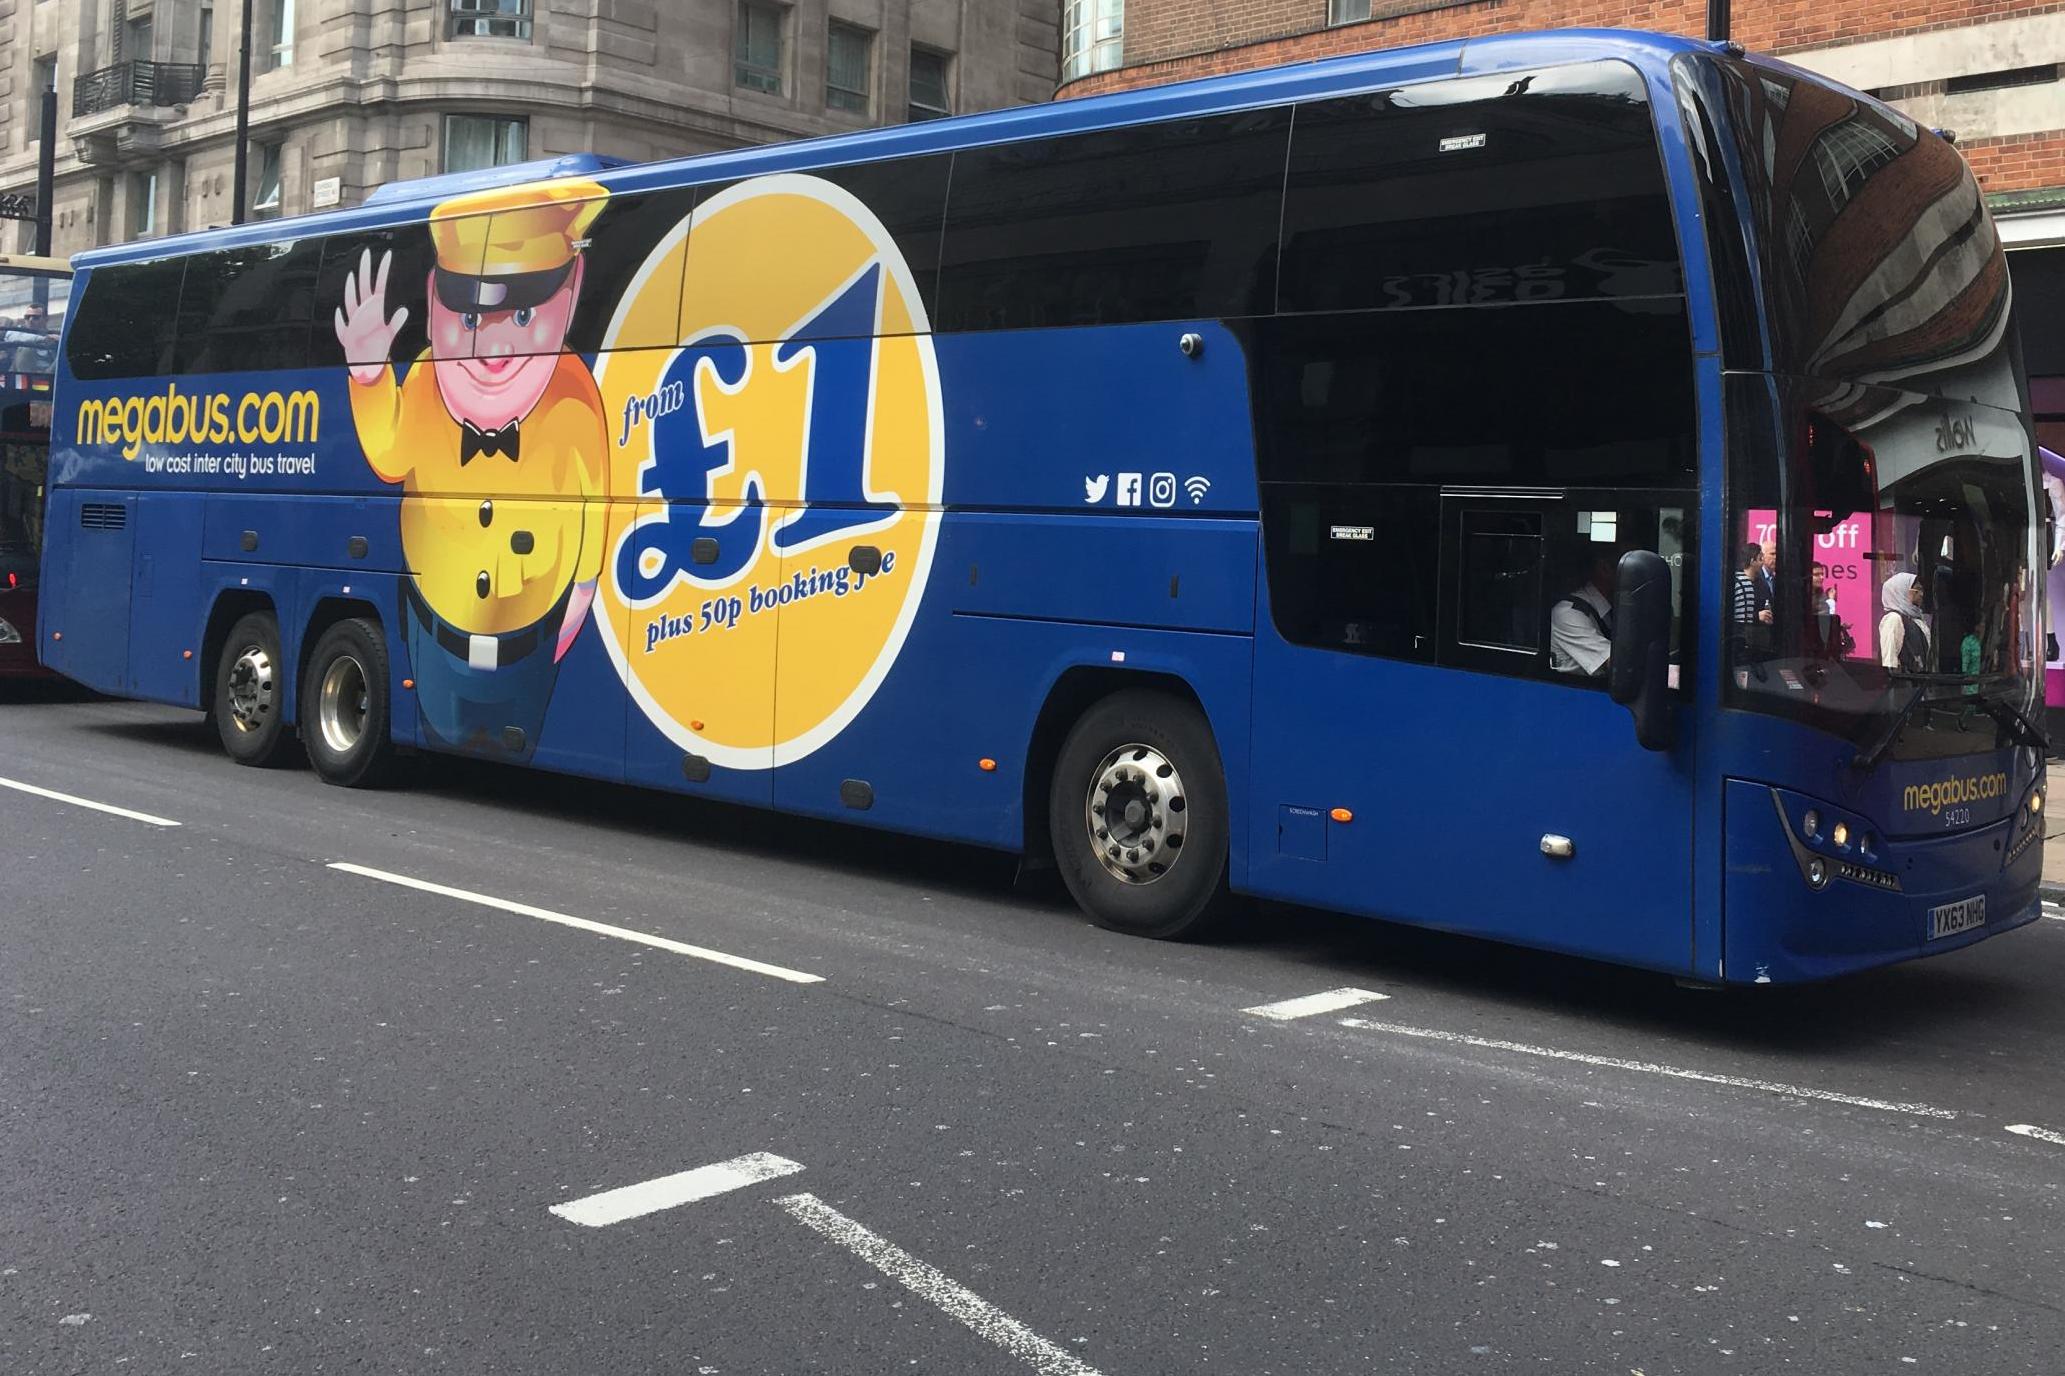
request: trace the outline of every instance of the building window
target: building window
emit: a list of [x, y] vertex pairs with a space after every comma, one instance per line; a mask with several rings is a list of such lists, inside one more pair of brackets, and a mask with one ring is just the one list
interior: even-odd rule
[[952, 113], [949, 87], [949, 58], [947, 54], [915, 47], [911, 52], [910, 67], [908, 119], [913, 122], [942, 117]]
[[127, 35], [124, 41], [124, 60], [148, 63], [154, 61], [154, 36], [151, 18], [148, 15], [127, 21]]
[[214, 11], [212, 5], [203, 5], [199, 11], [196, 61], [204, 66], [208, 65], [212, 62], [214, 39]]
[[1333, 26], [1370, 20], [1372, 8], [1371, 0], [1328, 0], [1328, 25]]
[[1063, 81], [1119, 67], [1122, 60], [1124, 16], [1124, 0], [1067, 0], [1063, 10], [1062, 61]]
[[270, 30], [271, 45], [267, 60], [267, 70], [275, 70], [291, 66], [294, 58], [295, 0], [273, 0]]
[[1888, 135], [1875, 124], [1861, 117], [1853, 117], [1825, 131], [1815, 143], [1814, 156], [1831, 209], [1840, 210], [1874, 172], [1893, 161], [1900, 152]]
[[471, 171], [523, 162], [527, 156], [527, 122], [521, 118], [467, 115], [452, 115], [446, 119], [444, 165], [445, 172]]
[[36, 122], [38, 140], [50, 133], [41, 126], [42, 93], [55, 89], [56, 77], [56, 56], [34, 58], [32, 65], [31, 94], [37, 103]]
[[153, 172], [132, 174], [130, 190], [132, 211], [131, 216], [131, 238], [147, 237], [159, 233], [157, 198], [157, 174]]
[[783, 28], [785, 13], [782, 7], [749, 0], [742, 0], [738, 7], [735, 52], [735, 84], [741, 88], [777, 95], [782, 94]]
[[449, 37], [495, 37], [528, 40], [532, 37], [532, 0], [449, 0], [448, 33]]
[[828, 108], [863, 114], [868, 113], [871, 105], [872, 32], [855, 26], [833, 22], [829, 30], [826, 101]]
[[276, 218], [281, 212], [281, 171], [283, 156], [283, 144], [276, 142], [260, 143], [256, 149], [258, 170], [252, 196], [251, 213], [254, 219]]

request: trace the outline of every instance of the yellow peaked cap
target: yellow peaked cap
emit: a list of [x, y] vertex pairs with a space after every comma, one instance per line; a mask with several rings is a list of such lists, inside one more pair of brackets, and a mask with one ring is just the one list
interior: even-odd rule
[[569, 263], [610, 193], [598, 183], [584, 179], [557, 179], [471, 193], [450, 199], [436, 206], [430, 226], [439, 267], [468, 276], [502, 276], [551, 270]]

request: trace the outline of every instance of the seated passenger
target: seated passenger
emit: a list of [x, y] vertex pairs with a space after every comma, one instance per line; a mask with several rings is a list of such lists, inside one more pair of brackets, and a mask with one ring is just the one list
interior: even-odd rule
[[1603, 677], [1610, 663], [1613, 609], [1612, 596], [1616, 585], [1617, 553], [1611, 546], [1596, 546], [1591, 554], [1586, 581], [1553, 605], [1550, 614], [1551, 668], [1560, 673], [1589, 678]]

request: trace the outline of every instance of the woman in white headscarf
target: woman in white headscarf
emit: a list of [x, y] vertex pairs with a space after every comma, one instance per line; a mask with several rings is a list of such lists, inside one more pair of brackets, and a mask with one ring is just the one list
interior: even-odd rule
[[1877, 631], [1882, 667], [1925, 673], [1929, 662], [1929, 636], [1920, 612], [1921, 590], [1913, 573], [1899, 573], [1888, 579], [1882, 587], [1882, 603], [1885, 609]]

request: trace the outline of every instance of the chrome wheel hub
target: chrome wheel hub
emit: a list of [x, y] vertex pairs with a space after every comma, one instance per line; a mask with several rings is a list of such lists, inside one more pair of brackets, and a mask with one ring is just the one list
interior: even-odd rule
[[1137, 742], [1110, 752], [1094, 774], [1086, 801], [1086, 823], [1091, 847], [1106, 870], [1123, 883], [1148, 884], [1164, 876], [1180, 857], [1187, 825], [1186, 802], [1182, 780], [1172, 763], [1159, 751]]
[[370, 709], [368, 684], [363, 667], [352, 655], [341, 655], [330, 663], [324, 674], [318, 693], [318, 727], [326, 746], [335, 754], [348, 754], [363, 737]]
[[228, 676], [229, 702], [232, 721], [239, 731], [249, 733], [261, 730], [272, 716], [275, 703], [275, 677], [273, 663], [263, 647], [254, 644], [244, 647], [233, 662]]

